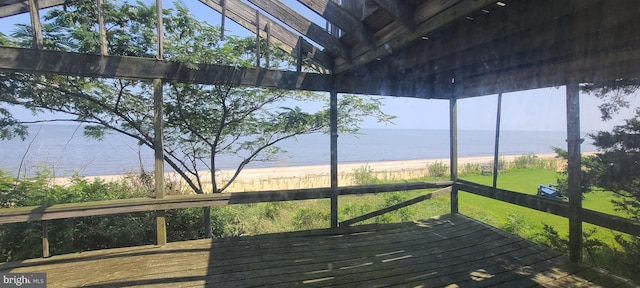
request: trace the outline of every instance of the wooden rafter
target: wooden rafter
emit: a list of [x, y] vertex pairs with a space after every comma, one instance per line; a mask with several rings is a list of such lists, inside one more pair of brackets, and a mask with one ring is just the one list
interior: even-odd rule
[[[571, 17], [579, 17], [588, 12], [580, 12], [596, 1], [582, 0], [576, 7], [568, 7], [561, 2], [555, 2], [540, 9], [533, 13], [510, 13], [505, 9], [493, 12], [487, 16], [486, 21], [471, 21], [463, 20], [456, 23], [452, 29], [470, 36], [464, 38], [452, 36], [449, 30], [445, 31], [404, 50], [398, 55], [394, 55], [393, 61], [384, 61], [377, 63], [376, 67], [363, 69], [369, 74], [375, 77], [385, 75], [387, 71], [410, 70], [405, 77], [412, 79], [419, 78], [459, 67], [480, 63], [485, 67], [493, 59], [509, 61], [512, 65], [514, 60], [525, 61], [539, 61], [530, 56], [511, 59], [503, 56], [531, 51], [539, 47], [563, 42], [570, 44], [568, 40], [574, 33], [560, 23], [564, 21], [572, 21]], [[521, 11], [534, 11], [537, 3], [524, 1], [517, 7], [508, 7]], [[598, 7], [595, 11], [590, 11], [588, 17], [595, 18], [600, 14]], [[620, 20], [626, 19], [628, 12], [615, 17]], [[603, 27], [595, 26], [593, 31], [600, 31]], [[553, 36], [554, 41], [547, 41], [548, 36]], [[590, 25], [601, 25], [597, 21]], [[518, 25], [510, 25], [516, 21]]]
[[357, 18], [332, 1], [326, 0], [298, 0], [299, 2], [320, 15], [333, 24], [339, 27], [346, 33], [354, 37], [365, 44], [367, 44], [371, 47], [375, 47], [373, 31], [365, 25]]
[[[393, 23], [380, 30], [375, 33], [375, 37], [378, 48], [373, 50], [368, 47], [360, 45], [356, 46], [352, 51], [353, 56], [351, 63], [343, 63], [335, 68], [336, 72], [339, 73], [376, 60], [387, 56], [395, 51], [424, 36], [439, 30], [460, 19], [460, 15], [467, 15], [480, 10], [490, 5], [495, 5], [495, 0], [463, 0], [452, 4], [447, 2], [435, 1], [430, 1], [423, 3], [421, 7], [416, 7], [416, 11], [425, 11], [421, 13], [416, 12], [416, 20], [417, 24], [415, 30], [411, 31], [403, 25]], [[424, 8], [425, 4], [429, 9]]]
[[372, 0], [384, 10], [388, 12], [398, 21], [404, 25], [410, 30], [413, 30], [415, 26], [415, 21], [414, 10], [407, 1], [387, 0]]
[[[24, 1], [20, 0], [21, 1], [5, 1], [4, 5], [0, 4], [0, 18], [2, 18], [16, 15], [29, 12], [29, 8], [28, 1]], [[61, 5], [69, 1], [61, 0], [37, 0], [37, 6], [41, 9], [43, 9]]]
[[350, 61], [351, 55], [349, 47], [330, 34], [323, 28], [309, 20], [308, 19], [284, 4], [278, 0], [248, 0], [253, 4], [272, 16], [280, 20], [288, 26], [322, 46], [328, 52], [345, 60]]
[[7, 47], [0, 47], [0, 70], [26, 73], [115, 78], [123, 78], [148, 80], [159, 79], [170, 82], [209, 84], [231, 84], [247, 86], [266, 87], [293, 90], [329, 91], [332, 83], [330, 75], [313, 73], [301, 73], [290, 71], [283, 71], [240, 67], [233, 67], [211, 64], [199, 64], [194, 70], [189, 64], [165, 61], [160, 61], [150, 58], [143, 58], [123, 56], [102, 56], [98, 55], [55, 51], [41, 51], [30, 49]]
[[[203, 4], [221, 13], [222, 9], [221, 2], [225, 1], [225, 13], [227, 17], [241, 26], [251, 31], [255, 30], [255, 26], [256, 10], [250, 6], [239, 1], [232, 0], [198, 0]], [[270, 28], [271, 38], [280, 48], [289, 53], [296, 54], [296, 48], [298, 45], [299, 36], [291, 31], [276, 23], [272, 23]], [[324, 52], [307, 42], [302, 45], [303, 52], [311, 61], [316, 63], [324, 70], [328, 69], [332, 64], [332, 58]], [[266, 38], [266, 32], [262, 28], [261, 36]]]

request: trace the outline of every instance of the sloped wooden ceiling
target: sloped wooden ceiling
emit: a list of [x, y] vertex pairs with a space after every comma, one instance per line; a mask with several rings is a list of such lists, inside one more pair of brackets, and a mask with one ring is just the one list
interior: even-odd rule
[[[290, 5], [292, 0], [198, 0], [251, 31], [260, 31], [261, 38], [269, 36], [286, 52], [303, 55], [318, 72], [304, 73], [248, 69], [238, 74], [238, 84], [298, 89], [328, 91], [334, 89], [339, 92], [425, 98], [447, 99], [454, 95], [459, 98], [561, 85], [579, 82], [592, 82], [640, 76], [640, 13], [640, 0], [417, 0], [342, 0], [340, 4], [332, 0], [296, 0], [332, 24], [324, 27], [308, 19], [308, 11], [302, 13]], [[16, 48], [0, 47], [0, 69], [19, 71], [42, 70], [51, 73], [128, 77], [131, 73], [120, 56], [105, 57], [72, 53], [23, 51]], [[216, 81], [211, 75], [225, 74], [225, 67], [205, 65], [198, 71], [192, 71], [180, 64], [155, 65], [154, 59], [136, 59], [136, 68], [169, 81], [199, 82]], [[20, 0], [0, 0], [0, 17], [29, 12], [28, 2]], [[64, 71], [62, 60], [46, 60], [55, 56], [70, 63], [76, 58], [85, 64]], [[63, 4], [64, 0], [37, 0], [40, 9]], [[41, 60], [37, 63], [28, 63], [34, 57]]]

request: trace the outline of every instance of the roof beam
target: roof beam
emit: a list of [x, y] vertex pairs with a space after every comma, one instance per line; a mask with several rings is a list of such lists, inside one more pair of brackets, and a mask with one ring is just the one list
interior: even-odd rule
[[353, 36], [360, 41], [373, 47], [375, 47], [374, 36], [374, 32], [357, 18], [332, 1], [326, 0], [297, 0], [299, 2], [320, 15], [330, 22], [339, 27], [346, 33]]
[[501, 92], [510, 92], [549, 87], [563, 86], [567, 83], [593, 83], [613, 80], [619, 78], [633, 78], [640, 77], [640, 49], [632, 50], [623, 49], [619, 51], [613, 51], [609, 53], [592, 53], [564, 61], [552, 63], [542, 66], [535, 66], [495, 72], [489, 75], [484, 75], [469, 79], [465, 79], [459, 82], [460, 86], [456, 88], [456, 94], [463, 98], [494, 94]]
[[[29, 12], [29, 6], [27, 1], [19, 1], [13, 4], [2, 6], [0, 6], [0, 18], [12, 16]], [[43, 9], [61, 5], [68, 1], [62, 0], [39, 0], [37, 1], [39, 9]]]
[[307, 73], [227, 66], [211, 64], [198, 64], [196, 68], [191, 69], [189, 64], [144, 58], [121, 56], [104, 56], [88, 54], [18, 48], [0, 46], [0, 70], [27, 73], [94, 77], [139, 79], [144, 80], [161, 79], [165, 81], [172, 82], [206, 84], [222, 84], [274, 88], [292, 90], [323, 91], [330, 91], [332, 84], [331, 76], [326, 74]]
[[[232, 1], [226, 0], [225, 5], [226, 9], [225, 13], [227, 17], [240, 25], [250, 31], [254, 31], [256, 24], [255, 22], [257, 10], [239, 1]], [[287, 52], [295, 55], [299, 39], [298, 35], [285, 28], [277, 23], [271, 22], [270, 31], [272, 38], [275, 42], [280, 44], [280, 48]], [[325, 70], [332, 66], [333, 58], [306, 41], [301, 45], [305, 55], [311, 60], [324, 68], [319, 70]], [[200, 2], [221, 13], [222, 11], [221, 0], [199, 0]], [[261, 28], [261, 36], [266, 37], [266, 32]], [[268, 19], [265, 14], [265, 19]]]
[[336, 90], [341, 93], [348, 93], [437, 99], [448, 99], [453, 92], [459, 98], [464, 98], [495, 94], [502, 92], [511, 92], [550, 87], [561, 86], [567, 83], [590, 83], [607, 81], [620, 78], [633, 78], [640, 77], [640, 48], [633, 49], [624, 48], [616, 50], [611, 50], [606, 53], [599, 51], [593, 51], [568, 58], [557, 59], [540, 64], [492, 71], [479, 75], [456, 77], [456, 85], [451, 85], [450, 78], [457, 75], [455, 70], [431, 76], [418, 80], [394, 80], [387, 78], [341, 75], [336, 77]]
[[345, 71], [355, 67], [360, 66], [384, 57], [397, 50], [407, 45], [413, 41], [438, 30], [465, 16], [482, 9], [490, 5], [495, 4], [495, 0], [462, 0], [452, 4], [446, 1], [428, 1], [421, 5], [431, 7], [425, 10], [422, 6], [416, 7], [416, 11], [425, 11], [420, 13], [416, 12], [416, 20], [417, 24], [414, 31], [410, 31], [402, 25], [389, 25], [375, 34], [377, 47], [379, 49], [372, 49], [358, 46], [353, 49], [353, 57], [351, 63], [343, 63], [335, 69], [337, 73]]
[[324, 47], [326, 51], [347, 61], [351, 59], [350, 47], [341, 42], [335, 37], [330, 34], [323, 28], [309, 20], [297, 12], [282, 3], [278, 0], [247, 0], [250, 2], [296, 31], [307, 37], [313, 41]]
[[[572, 44], [572, 36], [585, 31], [574, 31], [573, 27], [566, 25], [574, 22], [572, 17], [581, 17], [591, 19], [599, 19], [606, 15], [616, 15], [613, 20], [606, 23], [597, 21], [585, 22], [592, 26], [587, 30], [592, 30], [596, 33], [604, 28], [626, 19], [633, 19], [635, 10], [627, 5], [607, 5], [606, 9], [619, 9], [614, 7], [622, 6], [621, 10], [615, 13], [602, 13], [602, 7], [593, 7], [594, 0], [583, 0], [578, 2], [578, 6], [570, 7], [562, 2], [554, 1], [539, 9], [533, 9], [541, 5], [537, 2], [524, 1], [512, 4], [508, 9], [502, 9], [491, 13], [481, 21], [464, 21], [456, 23], [456, 26], [437, 34], [417, 45], [403, 49], [398, 55], [394, 55], [393, 61], [382, 61], [365, 70], [373, 76], [383, 75], [390, 71], [404, 70], [416, 74], [415, 78], [419, 78], [479, 62], [484, 66], [495, 58], [506, 61], [534, 61], [533, 56], [511, 59], [505, 55], [515, 55], [547, 45]], [[453, 37], [454, 32], [469, 36], [466, 37]], [[558, 51], [551, 51], [555, 55]]]
[[399, 22], [406, 26], [410, 30], [414, 30], [415, 26], [415, 22], [414, 11], [412, 7], [410, 7], [407, 1], [388, 0], [373, 0], [376, 4], [384, 10], [388, 12]]

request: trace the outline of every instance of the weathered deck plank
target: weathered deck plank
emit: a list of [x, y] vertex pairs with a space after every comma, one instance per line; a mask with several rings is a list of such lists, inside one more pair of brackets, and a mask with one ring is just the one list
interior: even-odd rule
[[120, 286], [195, 287], [261, 287], [266, 286], [289, 287], [321, 287], [326, 286], [347, 287], [414, 286], [436, 287], [455, 284], [461, 287], [535, 287], [597, 287], [612, 284], [620, 286], [633, 284], [595, 269], [571, 264], [566, 256], [554, 251], [459, 215], [408, 223], [356, 226], [334, 230], [328, 229], [210, 240], [201, 240], [171, 243], [164, 247], [147, 246], [96, 251], [9, 263], [0, 264], [0, 272], [47, 272], [49, 287], [107, 287]]

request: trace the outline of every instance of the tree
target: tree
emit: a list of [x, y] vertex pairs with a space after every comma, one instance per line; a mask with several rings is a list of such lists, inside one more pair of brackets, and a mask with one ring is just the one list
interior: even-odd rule
[[[202, 85], [175, 83], [166, 83], [164, 89], [165, 162], [197, 193], [219, 193], [224, 191], [250, 162], [269, 159], [282, 151], [278, 146], [278, 142], [301, 135], [329, 131], [329, 107], [315, 113], [304, 112], [299, 107], [281, 107], [286, 100], [305, 101], [326, 101], [326, 95], [312, 93], [241, 87], [226, 84], [216, 85]], [[41, 121], [73, 121], [91, 124], [85, 128], [85, 135], [100, 139], [105, 132], [112, 131], [137, 139], [140, 144], [153, 149], [153, 94], [150, 82], [125, 79], [106, 79], [52, 75], [36, 75], [16, 73], [0, 74], [0, 100], [5, 103], [27, 107], [37, 114], [45, 111], [62, 112], [71, 117], [63, 119], [49, 119]], [[219, 28], [194, 19], [184, 5], [178, 2], [173, 9], [164, 9], [165, 39], [165, 59], [190, 63], [220, 63], [235, 67], [249, 66], [254, 61], [256, 46], [254, 38], [227, 37], [221, 41]], [[106, 1], [104, 11], [110, 55], [155, 57], [155, 7], [138, 2], [135, 6]], [[99, 49], [94, 0], [67, 3], [63, 9], [54, 9], [46, 14], [43, 27], [46, 49], [96, 53]], [[380, 100], [346, 95], [339, 100], [339, 127], [342, 132], [357, 132], [364, 117], [375, 117], [380, 121], [389, 122], [395, 117], [382, 113]], [[0, 112], [3, 117], [1, 138], [25, 135], [25, 123], [13, 118], [5, 107]], [[228, 179], [220, 179], [217, 166], [218, 157], [225, 154], [238, 157], [238, 164], [233, 175]], [[282, 51], [271, 47], [271, 65], [274, 69], [291, 67], [293, 58]], [[30, 27], [23, 25], [12, 35], [21, 45], [30, 45]], [[263, 41], [260, 52], [268, 48]], [[206, 185], [204, 180], [210, 180], [211, 185]], [[205, 214], [205, 224], [209, 222]]]
[[[618, 210], [626, 212], [632, 220], [640, 222], [640, 108], [636, 108], [636, 113], [632, 118], [625, 120], [624, 124], [615, 126], [611, 131], [600, 131], [588, 135], [598, 149], [598, 153], [590, 157], [584, 163], [584, 170], [588, 175], [588, 179], [595, 189], [613, 192], [621, 197], [612, 201]], [[613, 115], [619, 112], [621, 108], [630, 108], [629, 98], [634, 96], [640, 87], [640, 78], [620, 79], [603, 83], [588, 84], [583, 86], [583, 91], [592, 94], [605, 101], [600, 107], [603, 121], [611, 119]], [[630, 275], [638, 275], [640, 271], [640, 237], [632, 237], [628, 238], [618, 234], [615, 239], [624, 252], [620, 256], [620, 261], [624, 263]]]

